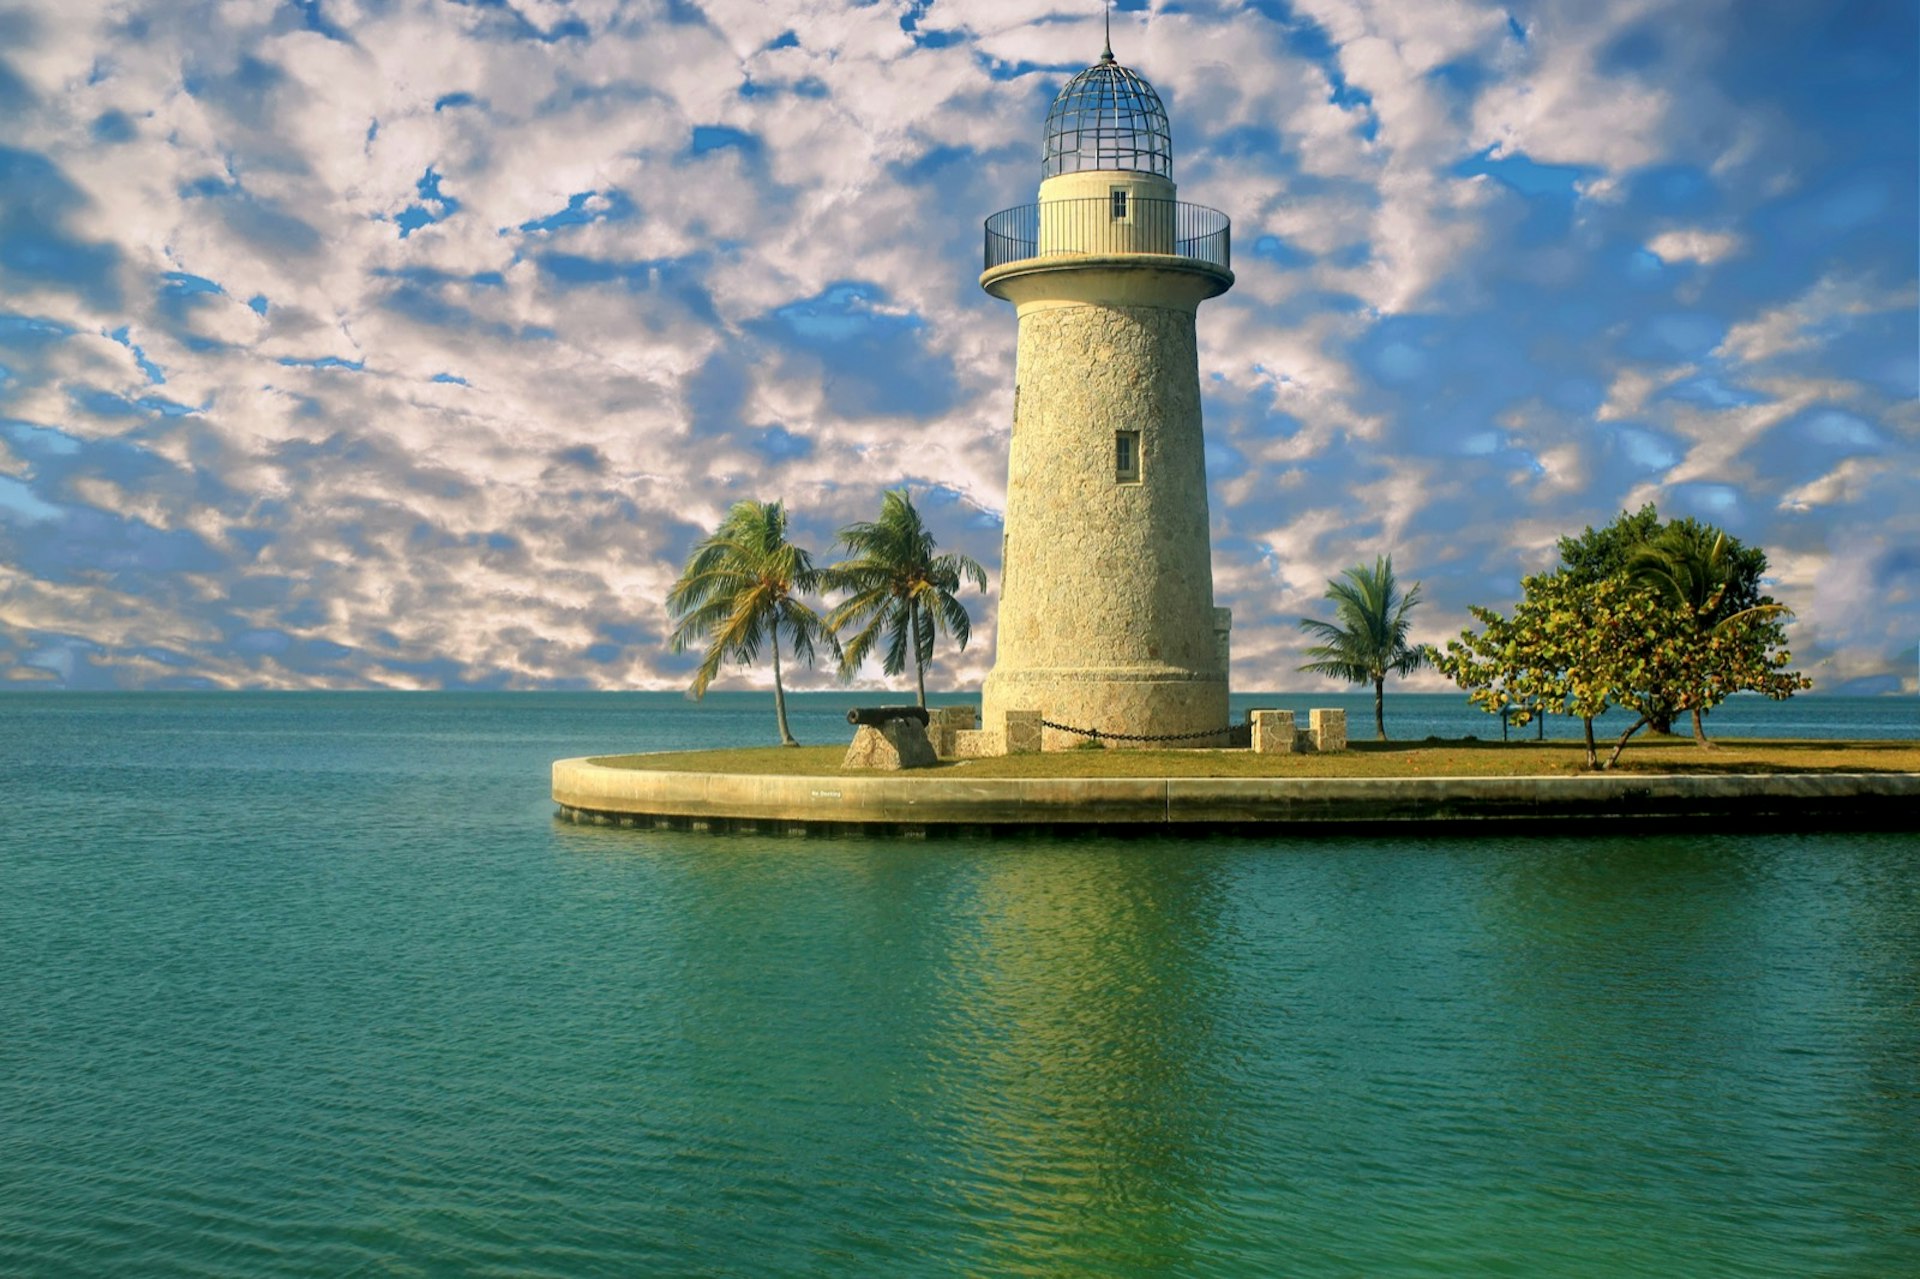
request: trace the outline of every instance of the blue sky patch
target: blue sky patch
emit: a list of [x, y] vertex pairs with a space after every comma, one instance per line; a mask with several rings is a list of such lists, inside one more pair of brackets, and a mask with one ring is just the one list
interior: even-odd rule
[[774, 461], [790, 461], [810, 456], [814, 450], [812, 441], [803, 436], [796, 435], [781, 426], [776, 425], [764, 428], [758, 432], [756, 446], [763, 455]]
[[4, 422], [2, 429], [15, 448], [31, 457], [69, 457], [77, 455], [81, 451], [82, 443], [79, 439], [59, 429], [16, 420]]
[[1655, 433], [1641, 428], [1621, 426], [1614, 433], [1623, 453], [1635, 466], [1643, 470], [1657, 472], [1669, 469], [1678, 463], [1682, 454], [1677, 445]]
[[128, 349], [133, 356], [137, 365], [148, 378], [150, 383], [155, 385], [164, 384], [167, 380], [162, 369], [147, 357], [142, 348], [131, 341], [129, 326], [124, 325], [108, 334], [109, 338]]
[[327, 19], [322, 0], [288, 0], [300, 14], [303, 26], [307, 30], [323, 36], [329, 40], [344, 43], [351, 43], [351, 39], [344, 30]]
[[442, 176], [430, 165], [415, 186], [421, 201], [404, 209], [392, 219], [400, 229], [400, 238], [405, 239], [421, 228], [445, 220], [459, 210], [461, 205], [458, 200], [443, 193], [441, 186]]
[[62, 224], [89, 201], [46, 156], [0, 146], [0, 293], [7, 285], [50, 288], [71, 292], [110, 309], [121, 301], [117, 277], [121, 254], [115, 245], [90, 243], [70, 233]]
[[170, 271], [163, 274], [164, 288], [167, 292], [183, 296], [202, 294], [220, 295], [225, 291], [215, 282], [204, 277], [181, 271]]
[[885, 309], [886, 292], [864, 281], [839, 281], [814, 296], [780, 306], [747, 327], [773, 347], [803, 354], [818, 362], [833, 411], [854, 416], [901, 414], [922, 417], [944, 412], [957, 393], [950, 359], [927, 348], [924, 322], [918, 315]]
[[638, 212], [626, 193], [615, 188], [604, 191], [584, 191], [569, 196], [566, 208], [549, 215], [521, 223], [518, 228], [521, 232], [551, 232], [601, 221], [611, 222], [628, 220]]
[[703, 155], [717, 150], [734, 149], [750, 154], [757, 153], [760, 147], [760, 140], [754, 134], [731, 126], [719, 125], [695, 125], [692, 131], [689, 152], [694, 155]]
[[132, 141], [138, 134], [131, 118], [119, 110], [109, 110], [96, 117], [90, 128], [90, 133], [96, 142], [111, 145]]
[[1770, 397], [1760, 393], [1729, 385], [1713, 375], [1701, 375], [1677, 381], [1664, 389], [1661, 394], [1665, 398], [1705, 408], [1724, 409], [1745, 406], [1767, 402]]
[[308, 359], [289, 357], [282, 357], [277, 361], [281, 366], [329, 370], [334, 369], [358, 372], [364, 370], [364, 361], [351, 361], [332, 355]]
[[[1015, 80], [1031, 75], [1042, 74], [1050, 78], [1058, 78], [1063, 81], [1086, 67], [1086, 62], [1078, 58], [1049, 62], [1002, 60], [983, 53], [975, 53], [976, 62], [992, 80], [1002, 82]], [[1057, 89], [1057, 85], [1047, 90], [1049, 99]]]
[[1512, 190], [1529, 197], [1553, 196], [1571, 199], [1576, 195], [1576, 184], [1599, 173], [1596, 167], [1538, 163], [1519, 151], [1498, 158], [1494, 158], [1495, 147], [1490, 147], [1456, 163], [1451, 171], [1456, 177], [1489, 176]]
[[1276, 235], [1267, 234], [1257, 237], [1253, 246], [1254, 255], [1272, 262], [1284, 269], [1300, 268], [1309, 265], [1315, 260], [1313, 255], [1295, 247]]

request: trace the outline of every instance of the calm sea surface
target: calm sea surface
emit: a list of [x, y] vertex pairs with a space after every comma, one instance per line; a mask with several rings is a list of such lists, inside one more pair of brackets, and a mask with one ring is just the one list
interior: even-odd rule
[[[1039, 837], [914, 842], [766, 838], [574, 827], [553, 821], [546, 768], [560, 755], [772, 740], [769, 697], [721, 694], [697, 708], [671, 695], [0, 695], [0, 1275], [48, 1275], [1920, 1275], [1920, 836], [1340, 838]], [[1913, 698], [1729, 706], [1710, 722], [1717, 732], [1920, 737]], [[1395, 736], [1499, 731], [1455, 697], [1388, 697]], [[796, 698], [800, 737], [844, 741], [847, 695]], [[1370, 703], [1322, 697], [1242, 700], [1287, 706]]]

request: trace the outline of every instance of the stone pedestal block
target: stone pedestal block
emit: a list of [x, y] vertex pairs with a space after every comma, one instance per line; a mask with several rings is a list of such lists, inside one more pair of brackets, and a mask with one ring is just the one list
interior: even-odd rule
[[1042, 735], [1041, 712], [1036, 710], [1019, 710], [1009, 709], [1003, 713], [1003, 725], [1001, 732], [1006, 754], [1037, 753], [1042, 749]]
[[1315, 750], [1321, 752], [1344, 751], [1347, 747], [1347, 733], [1345, 711], [1341, 709], [1312, 709], [1310, 713], [1310, 730]]
[[1252, 727], [1252, 750], [1256, 753], [1294, 753], [1296, 733], [1293, 712], [1269, 709], [1251, 711], [1250, 716]]
[[915, 720], [893, 720], [879, 727], [861, 725], [843, 761], [843, 768], [862, 768], [892, 771], [933, 766], [938, 762], [925, 728]]
[[977, 729], [976, 708], [970, 705], [937, 708], [932, 710], [927, 732], [936, 754], [943, 759], [956, 756], [955, 738], [958, 733]]
[[982, 729], [961, 729], [953, 734], [953, 757], [960, 759], [996, 757], [1007, 754], [1003, 735], [999, 732]]

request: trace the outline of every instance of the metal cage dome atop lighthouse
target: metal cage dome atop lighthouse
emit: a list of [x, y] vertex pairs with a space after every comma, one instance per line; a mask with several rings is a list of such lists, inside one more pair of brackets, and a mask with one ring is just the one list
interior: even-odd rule
[[1046, 118], [1042, 177], [1049, 178], [1082, 171], [1141, 172], [1172, 180], [1172, 154], [1169, 121], [1163, 102], [1149, 81], [1116, 62], [1109, 46], [1097, 63], [1073, 77], [1055, 97]]

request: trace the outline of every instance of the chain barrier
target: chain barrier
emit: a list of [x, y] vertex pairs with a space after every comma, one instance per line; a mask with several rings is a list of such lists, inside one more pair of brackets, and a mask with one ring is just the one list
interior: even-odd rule
[[1196, 740], [1217, 737], [1231, 737], [1232, 727], [1175, 734], [1150, 735], [1146, 734], [1125, 734], [1072, 726], [1043, 719], [1039, 722], [1043, 727], [1070, 734], [1086, 737], [1096, 742], [1105, 741], [1128, 742], [1168, 742]]

